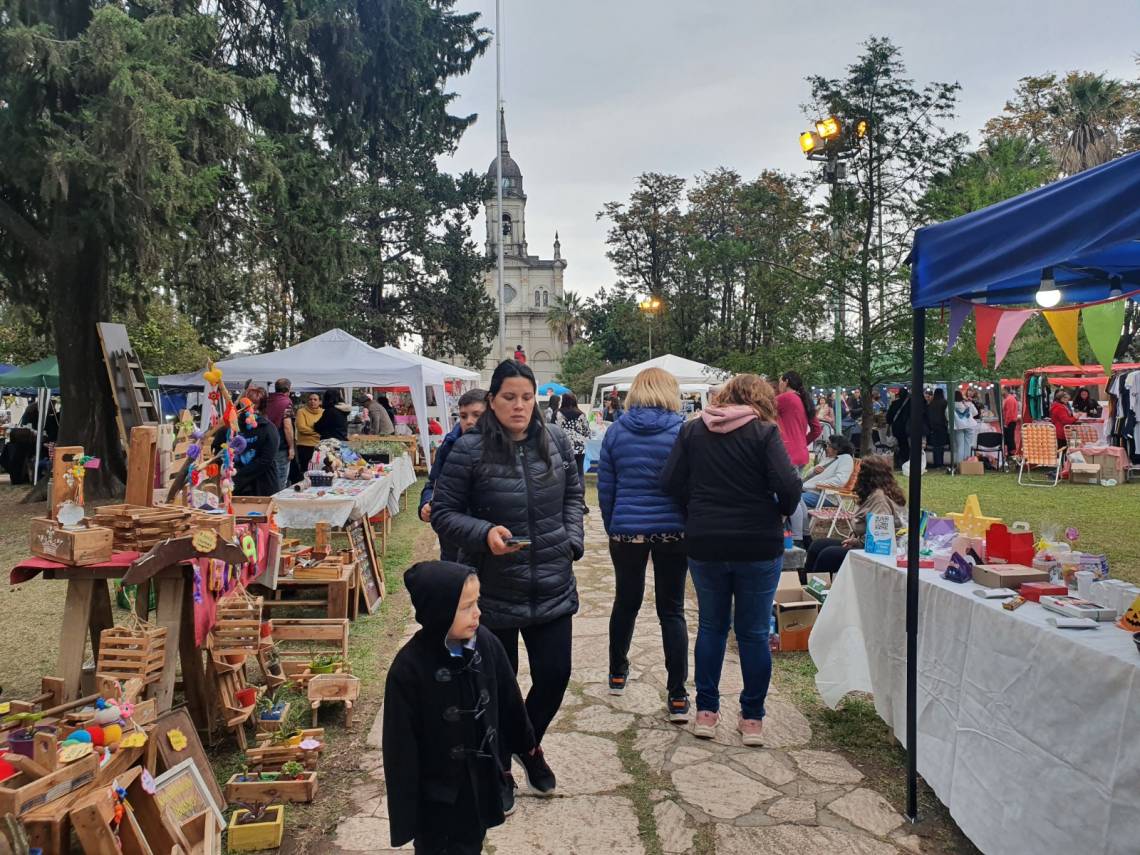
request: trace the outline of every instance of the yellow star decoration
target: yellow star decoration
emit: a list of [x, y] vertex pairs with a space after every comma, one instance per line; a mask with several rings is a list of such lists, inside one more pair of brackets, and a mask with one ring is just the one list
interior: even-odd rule
[[987, 517], [982, 514], [977, 494], [971, 494], [966, 501], [963, 512], [959, 513], [950, 513], [946, 516], [954, 521], [958, 532], [968, 537], [984, 537], [989, 527], [993, 524], [1001, 522], [1001, 517]]

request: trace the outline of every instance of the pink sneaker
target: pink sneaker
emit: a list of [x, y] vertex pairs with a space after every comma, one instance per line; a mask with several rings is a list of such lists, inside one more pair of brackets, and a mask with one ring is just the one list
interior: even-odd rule
[[763, 721], [756, 719], [746, 719], [741, 716], [738, 720], [738, 729], [742, 736], [744, 746], [763, 746], [762, 734]]
[[719, 720], [719, 713], [704, 710], [698, 711], [694, 724], [693, 732], [696, 737], [704, 739], [710, 739], [714, 738]]

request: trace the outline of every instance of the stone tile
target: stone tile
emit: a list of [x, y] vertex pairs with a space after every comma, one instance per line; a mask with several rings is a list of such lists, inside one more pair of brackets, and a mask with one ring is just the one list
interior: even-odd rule
[[777, 698], [769, 698], [765, 702], [765, 715], [763, 731], [764, 746], [775, 748], [791, 748], [810, 744], [812, 737], [812, 731], [809, 721], [790, 702]]
[[717, 825], [716, 855], [787, 855], [793, 853], [802, 855], [898, 855], [895, 847], [864, 835], [851, 833], [825, 827], [810, 827], [786, 824], [765, 827], [736, 827], [728, 825]]
[[695, 830], [689, 827], [688, 814], [673, 801], [663, 801], [655, 806], [654, 811], [657, 832], [663, 851], [669, 855], [680, 855], [687, 852], [693, 845]]
[[626, 799], [613, 796], [583, 796], [575, 799], [519, 799], [517, 812], [503, 825], [489, 831], [488, 842], [499, 853], [526, 853], [530, 855], [596, 855], [601, 852], [616, 855], [643, 855], [644, 849], [637, 833], [637, 818], [631, 802]]
[[594, 616], [589, 617], [576, 617], [574, 621], [572, 630], [574, 638], [582, 638], [600, 636], [608, 638], [608, 631], [609, 621], [608, 617]]
[[816, 804], [811, 800], [792, 797], [785, 797], [778, 800], [768, 807], [767, 812], [768, 816], [778, 821], [802, 824], [816, 824]]
[[916, 835], [902, 835], [893, 838], [893, 842], [904, 850], [918, 855], [932, 851], [927, 846], [926, 842], [920, 837]]
[[601, 704], [592, 704], [577, 711], [574, 717], [575, 728], [581, 731], [593, 733], [618, 733], [626, 729], [634, 722], [635, 718], [632, 714], [616, 712]]
[[638, 730], [633, 746], [652, 771], [660, 772], [664, 765], [668, 751], [676, 742], [680, 735], [680, 731], [659, 729], [642, 729]]
[[663, 720], [666, 713], [664, 694], [661, 690], [644, 682], [630, 681], [623, 694], [619, 696], [609, 695], [607, 685], [591, 685], [586, 687], [584, 694], [600, 699], [615, 709], [624, 712], [639, 714], [660, 713]]
[[761, 802], [779, 796], [778, 792], [737, 772], [722, 764], [713, 762], [703, 762], [674, 771], [671, 775], [674, 786], [684, 800], [710, 816], [722, 819], [734, 819], [750, 812]]
[[577, 733], [551, 733], [543, 739], [543, 747], [547, 761], [557, 778], [557, 790], [560, 795], [574, 796], [609, 792], [624, 784], [632, 783], [632, 779], [624, 770], [618, 757], [616, 742], [600, 737]]
[[[388, 819], [363, 816], [355, 816], [344, 819], [338, 826], [332, 845], [346, 852], [378, 852], [378, 846], [390, 846], [390, 833]], [[414, 848], [410, 843], [397, 850], [391, 848], [380, 850], [385, 852], [392, 851], [409, 851]]]
[[903, 818], [881, 795], [867, 788], [858, 788], [829, 803], [827, 809], [856, 826], [879, 836], [885, 836], [903, 824]]
[[758, 775], [777, 787], [790, 783], [795, 779], [796, 773], [787, 762], [778, 758], [773, 752], [764, 750], [749, 750], [728, 755], [730, 760], [743, 766], [753, 773]]
[[813, 750], [790, 751], [791, 757], [802, 771], [818, 781], [834, 784], [855, 784], [863, 779], [863, 775], [842, 757], [837, 753]]
[[678, 768], [707, 760], [713, 756], [711, 752], [693, 744], [681, 744], [675, 750], [670, 758], [670, 762], [674, 768]]

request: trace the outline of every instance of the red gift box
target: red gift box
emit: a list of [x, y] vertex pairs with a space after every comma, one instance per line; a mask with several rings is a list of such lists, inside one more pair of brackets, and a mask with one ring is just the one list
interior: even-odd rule
[[986, 534], [986, 561], [992, 563], [1004, 563], [1031, 566], [1035, 555], [1035, 546], [1032, 532], [1010, 532], [1007, 526], [1001, 523], [996, 523], [991, 525]]
[[1048, 582], [1028, 582], [1022, 584], [1018, 590], [1019, 595], [1030, 601], [1039, 602], [1042, 595], [1068, 595], [1068, 589], [1066, 586]]

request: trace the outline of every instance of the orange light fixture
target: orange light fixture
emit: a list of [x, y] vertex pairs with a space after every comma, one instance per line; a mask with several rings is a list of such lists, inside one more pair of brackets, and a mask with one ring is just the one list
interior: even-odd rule
[[816, 141], [817, 137], [813, 132], [805, 131], [800, 135], [799, 140], [801, 148], [804, 154], [809, 154], [815, 149], [817, 145]]
[[865, 137], [869, 129], [869, 122], [865, 119], [861, 119], [857, 122], [855, 130], [857, 138], [861, 139]]
[[834, 116], [830, 116], [817, 122], [816, 127], [817, 134], [825, 140], [828, 140], [839, 135], [841, 128], [839, 120]]

